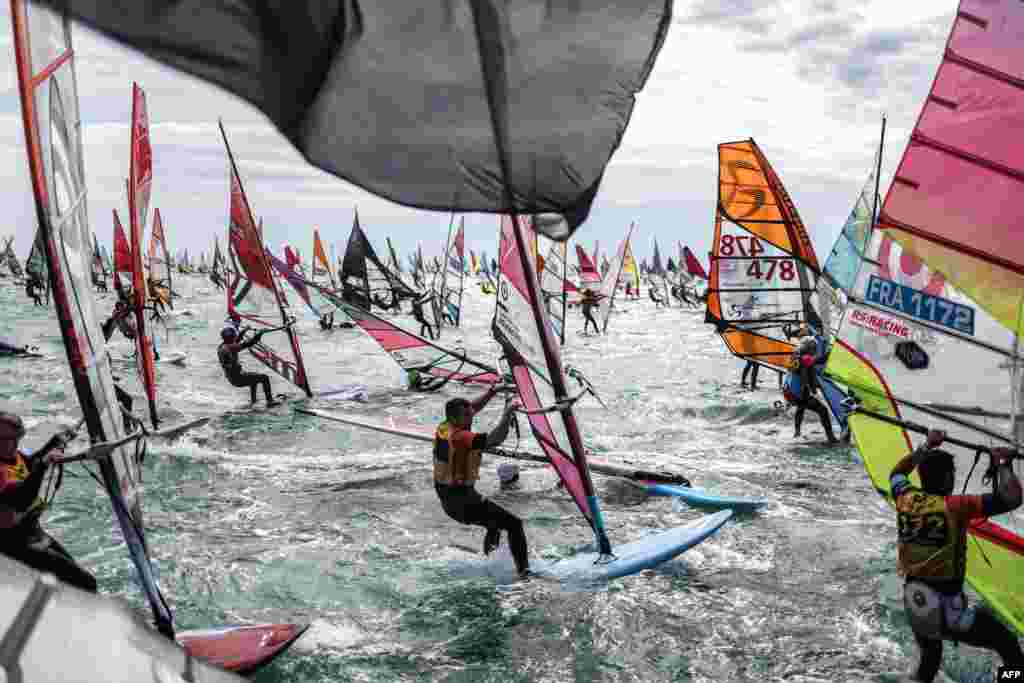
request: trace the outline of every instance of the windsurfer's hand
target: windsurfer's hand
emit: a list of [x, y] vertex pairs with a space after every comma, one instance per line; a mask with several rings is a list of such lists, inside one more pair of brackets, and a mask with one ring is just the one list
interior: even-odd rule
[[946, 437], [946, 433], [941, 430], [930, 430], [927, 435], [926, 444], [927, 448], [937, 448], [943, 443]]

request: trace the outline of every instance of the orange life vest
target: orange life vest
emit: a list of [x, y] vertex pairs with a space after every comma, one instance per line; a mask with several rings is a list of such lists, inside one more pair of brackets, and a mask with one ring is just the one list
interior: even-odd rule
[[451, 425], [447, 422], [442, 422], [437, 428], [434, 439], [434, 447], [433, 470], [435, 483], [453, 486], [472, 486], [478, 480], [482, 454], [482, 450], [468, 448], [456, 442], [456, 436], [467, 431]]

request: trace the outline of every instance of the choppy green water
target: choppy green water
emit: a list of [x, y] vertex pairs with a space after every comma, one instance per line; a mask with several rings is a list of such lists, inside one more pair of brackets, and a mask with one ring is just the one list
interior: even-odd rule
[[[907, 670], [914, 658], [895, 569], [894, 515], [873, 492], [853, 449], [822, 449], [820, 428], [809, 414], [803, 440], [792, 440], [791, 417], [776, 413], [774, 377], [762, 376], [762, 389], [754, 394], [738, 389], [739, 367], [698, 313], [656, 309], [646, 300], [624, 305], [605, 338], [581, 337], [574, 318], [564, 357], [593, 380], [610, 410], [586, 400], [576, 404], [585, 440], [606, 457], [682, 471], [698, 485], [723, 493], [769, 498], [771, 505], [758, 515], [738, 517], [711, 539], [656, 570], [613, 582], [601, 590], [579, 591], [538, 580], [499, 591], [494, 576], [512, 567], [506, 548], [490, 561], [472, 551], [481, 547], [482, 531], [458, 525], [444, 515], [432, 489], [429, 450], [417, 443], [329, 423], [282, 408], [246, 413], [248, 393], [225, 384], [214, 354], [225, 305], [202, 278], [182, 278], [175, 284], [185, 296], [157, 341], [165, 357], [186, 353], [185, 365], [159, 364], [160, 412], [166, 423], [235, 410], [173, 444], [151, 441], [146, 463], [145, 514], [150, 546], [179, 628], [263, 621], [312, 622], [312, 628], [287, 654], [255, 677], [262, 683], [280, 681], [864, 681], [884, 671]], [[58, 425], [72, 424], [79, 412], [54, 315], [26, 304], [22, 290], [0, 286], [0, 335], [39, 345], [52, 360], [0, 360], [0, 408], [20, 413], [30, 429], [24, 444], [38, 447]], [[313, 390], [356, 381], [369, 385], [372, 399], [365, 403], [312, 401], [318, 407], [410, 416], [432, 424], [457, 388], [422, 397], [401, 391], [397, 369], [369, 338], [354, 330], [321, 331], [312, 319], [299, 324]], [[99, 579], [102, 592], [123, 596], [144, 611], [124, 548], [113, 528], [109, 503], [92, 480], [70, 467], [62, 491], [43, 523]], [[562, 558], [591, 542], [589, 530], [549, 470], [524, 467], [521, 491], [498, 493], [493, 463], [486, 464], [479, 489], [524, 518], [533, 557]], [[630, 486], [596, 478], [613, 544], [692, 520], [702, 514], [663, 498], [641, 498]], [[488, 331], [493, 300], [474, 292], [467, 297], [463, 343], [470, 352], [492, 361], [497, 353]], [[947, 648], [947, 670], [967, 681], [988, 667], [988, 656], [968, 647]], [[143, 400], [130, 361], [114, 363], [125, 387]], [[118, 336], [110, 346], [115, 357], [130, 355], [131, 346]], [[496, 404], [476, 424], [485, 429], [498, 417]], [[99, 299], [102, 311], [113, 305], [110, 296]], [[275, 392], [288, 389], [275, 377]], [[523, 450], [538, 450], [524, 437]]]

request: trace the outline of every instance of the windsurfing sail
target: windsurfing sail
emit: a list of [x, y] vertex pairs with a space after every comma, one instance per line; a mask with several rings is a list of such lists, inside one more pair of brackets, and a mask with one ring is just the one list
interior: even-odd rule
[[614, 304], [614, 300], [619, 287], [619, 280], [625, 260], [626, 254], [635, 225], [631, 224], [624, 239], [619, 245], [614, 260], [609, 262], [602, 283], [598, 305], [597, 318], [601, 325], [602, 332], [606, 333]]
[[344, 301], [337, 293], [314, 283], [309, 284], [346, 314], [361, 329], [371, 338], [405, 371], [407, 381], [412, 388], [435, 390], [448, 381], [465, 384], [490, 385], [500, 379], [496, 368], [470, 358], [462, 348], [451, 349], [417, 335], [370, 311]]
[[657, 290], [660, 297], [667, 303], [668, 301], [668, 285], [666, 281], [666, 272], [663, 266], [659, 246], [655, 238], [652, 259], [652, 265], [649, 274], [649, 280], [650, 286]]
[[116, 209], [113, 211], [114, 231], [114, 281], [116, 289], [120, 292], [124, 290], [119, 274], [125, 274], [131, 283], [131, 275], [133, 271], [133, 259], [128, 240], [125, 234]]
[[444, 272], [441, 294], [441, 304], [444, 309], [444, 314], [453, 322], [456, 327], [460, 326], [465, 272], [464, 243], [464, 219], [460, 219], [458, 227], [453, 238], [449, 240], [446, 250], [446, 266]]
[[815, 290], [820, 269], [810, 239], [793, 203], [778, 177], [754, 140], [719, 144], [719, 183], [706, 318], [706, 323], [713, 324], [731, 352], [741, 358], [786, 371], [794, 348], [787, 333], [806, 321], [820, 327]]
[[580, 289], [591, 289], [596, 293], [600, 289], [601, 281], [601, 277], [589, 255], [586, 253], [581, 245], [577, 244], [576, 247], [580, 280]]
[[131, 90], [133, 99], [128, 194], [128, 202], [130, 218], [131, 246], [132, 301], [136, 324], [136, 357], [137, 371], [146, 393], [152, 425], [157, 429], [159, 421], [156, 408], [156, 378], [153, 342], [146, 329], [146, 310], [147, 286], [142, 257], [142, 236], [147, 217], [152, 181], [152, 152], [149, 137], [149, 125], [144, 91], [134, 82]]
[[[227, 289], [227, 304], [229, 315], [236, 315], [252, 324], [259, 330], [268, 331], [261, 342], [250, 348], [250, 353], [272, 370], [304, 391], [307, 396], [312, 396], [297, 334], [292, 327], [295, 321], [288, 315], [264, 246], [262, 234], [256, 224], [242, 185], [239, 173], [222, 124], [221, 131], [230, 164], [230, 205], [229, 246], [231, 255], [236, 264], [233, 276]], [[283, 331], [284, 341], [278, 333], [277, 329]]]
[[98, 285], [105, 284], [105, 277], [102, 253], [95, 232], [92, 235], [93, 241], [92, 274], [93, 282]]
[[23, 277], [24, 272], [20, 263], [12, 247], [14, 239], [13, 237], [8, 239], [5, 247], [4, 254], [7, 264], [13, 276], [18, 278]]
[[703, 266], [687, 245], [681, 245], [682, 259], [685, 264], [686, 271], [693, 277], [699, 278], [703, 280], [708, 280], [709, 278]]
[[522, 405], [525, 409], [532, 432], [582, 514], [593, 530], [599, 551], [602, 555], [610, 555], [612, 551], [590, 474], [580, 432], [573, 411], [574, 398], [568, 393], [557, 342], [547, 316], [536, 271], [536, 260], [531, 257], [529, 244], [533, 238], [533, 231], [525, 217], [504, 216], [501, 221], [499, 249], [499, 280], [496, 310], [491, 330], [510, 366]]
[[[849, 419], [854, 438], [876, 490], [889, 498], [889, 476], [893, 465], [923, 438], [907, 426], [915, 423], [946, 431], [951, 437], [983, 447], [1006, 445], [1020, 450], [1022, 437], [1022, 334], [1024, 330], [1024, 250], [1018, 235], [1024, 220], [1024, 159], [1019, 138], [1000, 133], [1024, 127], [1024, 46], [1019, 39], [1024, 27], [1024, 6], [1012, 0], [960, 3], [938, 72], [884, 201], [876, 229], [852, 233], [858, 263], [853, 279], [832, 273], [838, 283], [853, 282], [826, 371], [846, 383], [861, 406]], [[991, 607], [1019, 633], [1024, 633], [1024, 513], [1019, 510], [971, 524], [967, 547], [966, 578]], [[957, 492], [982, 493], [991, 489], [981, 481], [984, 467], [973, 468], [975, 451], [951, 444], [945, 448], [956, 456]], [[1021, 476], [1021, 460], [1014, 461], [1014, 471]]]
[[165, 303], [173, 310], [173, 285], [172, 274], [173, 270], [168, 250], [162, 218], [159, 207], [154, 210], [154, 216], [148, 252], [150, 275], [155, 282], [154, 289]]
[[347, 302], [370, 311], [373, 305], [383, 309], [397, 308], [401, 298], [418, 298], [419, 294], [413, 290], [394, 274], [382, 263], [362, 229], [356, 211], [339, 278], [343, 290], [342, 298]]
[[632, 251], [631, 243], [627, 243], [620, 281], [621, 285], [629, 284], [634, 296], [638, 295], [640, 286], [640, 270]]
[[552, 242], [549, 248], [547, 257], [544, 261], [543, 269], [541, 273], [540, 285], [548, 318], [561, 345], [565, 345], [565, 323], [567, 308], [567, 242]]
[[318, 278], [325, 279], [329, 282], [331, 289], [336, 288], [334, 274], [319, 235], [318, 228], [314, 228], [313, 233], [314, 239], [312, 269], [310, 278], [313, 282], [317, 282]]
[[50, 289], [44, 239], [41, 233], [37, 230], [30, 253], [25, 265], [25, 269], [29, 276], [46, 283], [47, 298], [49, 296], [49, 289]]
[[[37, 212], [39, 239], [45, 250], [52, 296], [75, 388], [92, 443], [117, 442], [125, 438], [123, 417], [115, 395], [111, 369], [90, 283], [91, 246], [81, 132], [69, 17], [23, 0], [13, 0], [11, 7], [20, 97], [30, 175]], [[109, 456], [98, 461], [102, 481], [135, 568], [137, 580], [162, 631], [172, 631], [172, 614], [160, 592], [146, 544], [142, 511], [142, 467], [143, 443], [139, 440], [114, 448]]]

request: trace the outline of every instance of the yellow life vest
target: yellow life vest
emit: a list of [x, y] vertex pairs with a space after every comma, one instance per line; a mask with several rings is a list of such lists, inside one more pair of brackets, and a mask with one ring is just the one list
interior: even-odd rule
[[[28, 463], [21, 451], [15, 453], [16, 459], [13, 463], [0, 463], [0, 492], [15, 487], [27, 480], [31, 473]], [[37, 496], [28, 507], [23, 510], [17, 510], [19, 517], [17, 524], [32, 514], [41, 514], [46, 507], [43, 499]]]
[[437, 428], [434, 439], [434, 447], [433, 470], [435, 483], [453, 486], [473, 485], [478, 480], [482, 454], [481, 449], [469, 449], [455, 444], [455, 436], [461, 432], [465, 431], [451, 425], [447, 422], [442, 422]]
[[965, 576], [966, 560], [967, 522], [962, 516], [949, 509], [945, 496], [929, 494], [919, 489], [911, 488], [896, 498], [898, 530], [898, 566], [900, 574], [909, 577], [961, 585]]

